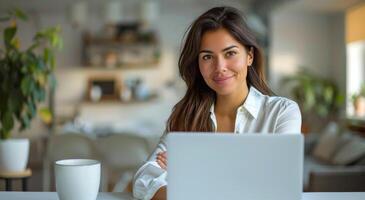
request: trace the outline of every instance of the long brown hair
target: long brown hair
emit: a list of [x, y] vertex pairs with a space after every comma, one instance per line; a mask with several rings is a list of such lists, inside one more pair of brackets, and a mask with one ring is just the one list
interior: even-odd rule
[[210, 88], [205, 82], [200, 72], [198, 62], [198, 56], [202, 37], [205, 32], [224, 28], [239, 42], [248, 50], [253, 49], [254, 59], [252, 64], [247, 73], [247, 81], [248, 87], [253, 86], [264, 94], [270, 95], [273, 94], [265, 82], [263, 70], [263, 57], [260, 49], [253, 34], [249, 29], [242, 15], [238, 10], [231, 7], [216, 7], [209, 10], [197, 18], [188, 28], [187, 34], [179, 60], [179, 69], [180, 75], [187, 85], [187, 90], [184, 96], [174, 107], [172, 113], [167, 121], [166, 132], [177, 131], [186, 131], [209, 132], [213, 131], [210, 119], [210, 107], [215, 102], [216, 96], [215, 91]]

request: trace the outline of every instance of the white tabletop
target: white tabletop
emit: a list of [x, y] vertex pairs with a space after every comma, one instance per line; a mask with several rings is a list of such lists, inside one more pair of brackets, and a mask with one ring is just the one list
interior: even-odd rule
[[[302, 200], [365, 200], [365, 192], [332, 192], [330, 193], [303, 193]], [[0, 199], [13, 200], [58, 200], [57, 192], [0, 192]], [[99, 193], [97, 200], [133, 200], [131, 194], [125, 193]]]
[[[58, 196], [56, 192], [0, 192], [0, 199], [3, 200], [53, 200], [59, 200]], [[99, 193], [98, 196], [97, 200], [133, 200], [131, 194], [125, 193]]]

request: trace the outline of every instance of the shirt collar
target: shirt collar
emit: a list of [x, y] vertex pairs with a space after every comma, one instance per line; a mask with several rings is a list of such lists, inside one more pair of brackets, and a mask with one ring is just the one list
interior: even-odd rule
[[242, 111], [242, 109], [240, 109], [242, 107], [244, 108], [256, 119], [258, 115], [261, 105], [262, 100], [264, 96], [261, 92], [256, 89], [255, 87], [251, 86], [250, 89], [249, 93], [244, 103], [239, 109], [239, 111]]
[[[250, 86], [248, 95], [244, 103], [244, 104], [239, 107], [238, 108], [237, 112], [244, 112], [244, 110], [248, 111], [251, 115], [253, 117], [256, 119], [258, 115], [259, 111], [261, 107], [261, 103], [264, 96], [263, 94], [254, 87], [252, 86]], [[214, 103], [213, 103], [210, 108], [210, 113], [214, 115]]]

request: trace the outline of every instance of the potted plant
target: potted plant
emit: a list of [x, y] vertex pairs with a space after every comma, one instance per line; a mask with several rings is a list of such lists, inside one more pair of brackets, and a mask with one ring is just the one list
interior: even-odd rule
[[[11, 132], [18, 126], [20, 131], [29, 128], [31, 120], [37, 115], [37, 104], [45, 100], [47, 88], [55, 88], [55, 77], [53, 73], [55, 63], [54, 48], [61, 48], [62, 42], [59, 34], [60, 28], [50, 28], [37, 32], [33, 38], [32, 43], [28, 48], [22, 49], [20, 46], [20, 41], [16, 34], [18, 29], [17, 24], [17, 20], [27, 21], [27, 17], [21, 10], [15, 9], [8, 12], [6, 16], [2, 17], [0, 21], [6, 24], [3, 33], [3, 40], [4, 44], [0, 49], [0, 171], [23, 171], [27, 165], [29, 150], [29, 140], [21, 138], [11, 138]], [[43, 113], [48, 112], [43, 109]]]
[[[338, 117], [337, 115], [340, 108], [344, 101], [344, 95], [340, 91], [336, 84], [331, 80], [322, 77], [316, 76], [307, 71], [304, 70], [292, 76], [287, 77], [283, 79], [283, 83], [291, 88], [291, 93], [293, 97], [298, 103], [300, 108], [301, 108], [303, 120], [302, 131], [304, 133], [311, 131], [317, 131], [316, 128], [318, 129], [325, 125], [330, 121], [334, 121]], [[317, 124], [317, 127], [314, 125]]]
[[359, 93], [353, 94], [352, 97], [352, 101], [353, 103], [355, 116], [360, 117], [365, 117], [365, 84], [364, 82], [361, 86]]

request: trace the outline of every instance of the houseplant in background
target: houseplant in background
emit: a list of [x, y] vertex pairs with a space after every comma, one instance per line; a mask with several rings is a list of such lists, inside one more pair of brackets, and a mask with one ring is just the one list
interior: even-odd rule
[[332, 121], [336, 121], [338, 117], [338, 112], [344, 101], [344, 95], [340, 91], [338, 87], [332, 80], [317, 76], [307, 71], [303, 70], [296, 74], [283, 79], [283, 83], [288, 87], [291, 87], [291, 94], [296, 101], [297, 101], [302, 112], [303, 123], [302, 128], [302, 132], [306, 133], [310, 131], [319, 131], [319, 129], [324, 127], [328, 122]]
[[[17, 20], [27, 21], [27, 17], [21, 10], [15, 9], [8, 12], [6, 16], [1, 17], [1, 23], [6, 24], [3, 33], [3, 39], [4, 45], [0, 50], [0, 171], [23, 171], [27, 165], [29, 150], [29, 140], [22, 138], [11, 138], [12, 131], [16, 128], [22, 131], [30, 127], [30, 123], [37, 113], [37, 104], [45, 100], [46, 96], [47, 90], [55, 87], [55, 78], [53, 73], [55, 62], [54, 49], [62, 47], [62, 41], [59, 35], [61, 28], [50, 28], [37, 32], [33, 38], [32, 43], [28, 48], [22, 49], [20, 46], [20, 41], [16, 34], [18, 29], [17, 24]], [[50, 113], [48, 109], [43, 109], [41, 113], [45, 116]]]
[[360, 91], [357, 93], [352, 95], [352, 100], [354, 108], [354, 112], [355, 116], [360, 117], [365, 117], [365, 84], [364, 82], [361, 86]]

